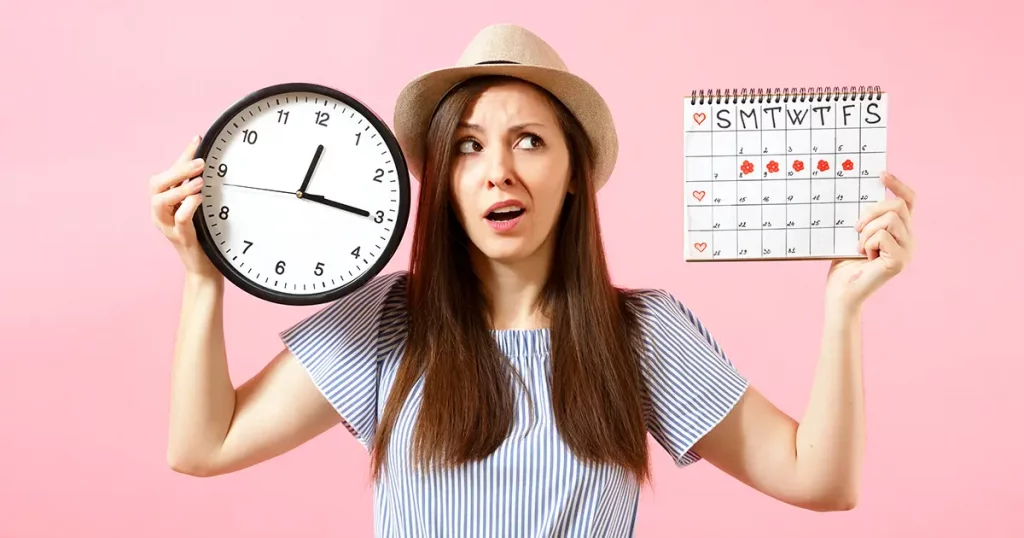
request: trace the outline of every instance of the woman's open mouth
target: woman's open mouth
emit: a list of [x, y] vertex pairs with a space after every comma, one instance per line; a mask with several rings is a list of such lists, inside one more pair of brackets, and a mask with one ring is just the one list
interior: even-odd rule
[[511, 204], [506, 204], [490, 211], [485, 217], [486, 221], [493, 230], [501, 232], [511, 230], [522, 219], [526, 209], [517, 204], [513, 203]]

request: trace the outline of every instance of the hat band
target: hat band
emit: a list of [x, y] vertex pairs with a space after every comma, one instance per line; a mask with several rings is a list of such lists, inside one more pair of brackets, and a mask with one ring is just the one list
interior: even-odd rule
[[519, 62], [512, 61], [506, 60], [490, 60], [478, 62], [474, 65], [502, 64], [512, 64], [519, 65]]

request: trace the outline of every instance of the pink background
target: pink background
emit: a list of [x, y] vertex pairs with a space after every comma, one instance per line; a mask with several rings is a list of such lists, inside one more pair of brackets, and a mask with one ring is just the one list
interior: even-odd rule
[[[697, 311], [747, 375], [783, 409], [799, 418], [807, 400], [819, 343], [822, 280], [828, 263], [683, 264], [682, 260], [681, 101], [692, 88], [878, 84], [891, 93], [888, 168], [918, 191], [918, 255], [911, 267], [869, 302], [864, 325], [870, 436], [861, 504], [850, 513], [816, 514], [781, 505], [735, 482], [706, 463], [679, 472], [658, 449], [655, 487], [641, 497], [639, 537], [700, 536], [1020, 536], [1024, 531], [1021, 456], [1021, 302], [1022, 127], [1019, 68], [1024, 45], [1013, 2], [928, 3], [779, 1], [661, 2], [631, 0], [603, 8], [589, 2], [497, 3], [492, 7], [465, 1], [176, 2], [5, 2], [0, 17], [0, 152], [2, 167], [0, 286], [0, 537], [371, 536], [372, 508], [366, 456], [343, 429], [336, 429], [283, 457], [237, 474], [209, 480], [176, 475], [165, 464], [168, 377], [183, 275], [174, 252], [148, 220], [147, 178], [170, 163], [191, 135], [204, 131], [228, 103], [263, 85], [296, 79], [330, 84], [360, 97], [391, 123], [394, 99], [404, 83], [422, 71], [452, 63], [478, 28], [496, 21], [520, 22], [543, 36], [604, 93], [616, 115], [622, 143], [619, 166], [599, 198], [612, 268], [621, 285], [668, 288]], [[229, 287], [225, 303], [231, 372], [237, 384], [256, 372], [281, 346], [275, 333], [312, 311], [264, 304]], [[405, 267], [409, 235], [390, 268]]]

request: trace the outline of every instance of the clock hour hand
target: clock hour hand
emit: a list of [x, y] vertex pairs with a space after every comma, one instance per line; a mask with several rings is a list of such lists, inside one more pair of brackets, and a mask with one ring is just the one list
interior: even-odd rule
[[323, 204], [346, 211], [362, 216], [367, 217], [370, 215], [368, 211], [350, 206], [346, 204], [327, 199], [320, 195], [305, 193], [301, 196], [304, 199]]
[[295, 194], [300, 197], [304, 195], [314, 171], [324, 149], [324, 147], [321, 143], [317, 148], [309, 166], [299, 189]]

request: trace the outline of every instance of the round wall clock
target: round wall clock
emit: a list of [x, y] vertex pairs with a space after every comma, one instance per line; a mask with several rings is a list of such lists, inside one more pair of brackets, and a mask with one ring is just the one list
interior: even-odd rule
[[277, 304], [308, 305], [333, 301], [358, 288], [380, 272], [390, 260], [401, 241], [408, 220], [410, 189], [406, 162], [393, 132], [363, 103], [339, 90], [311, 83], [287, 83], [256, 90], [227, 109], [208, 130], [195, 156], [205, 159], [203, 202], [193, 217], [199, 241], [212, 262], [229, 281], [251, 295]]

